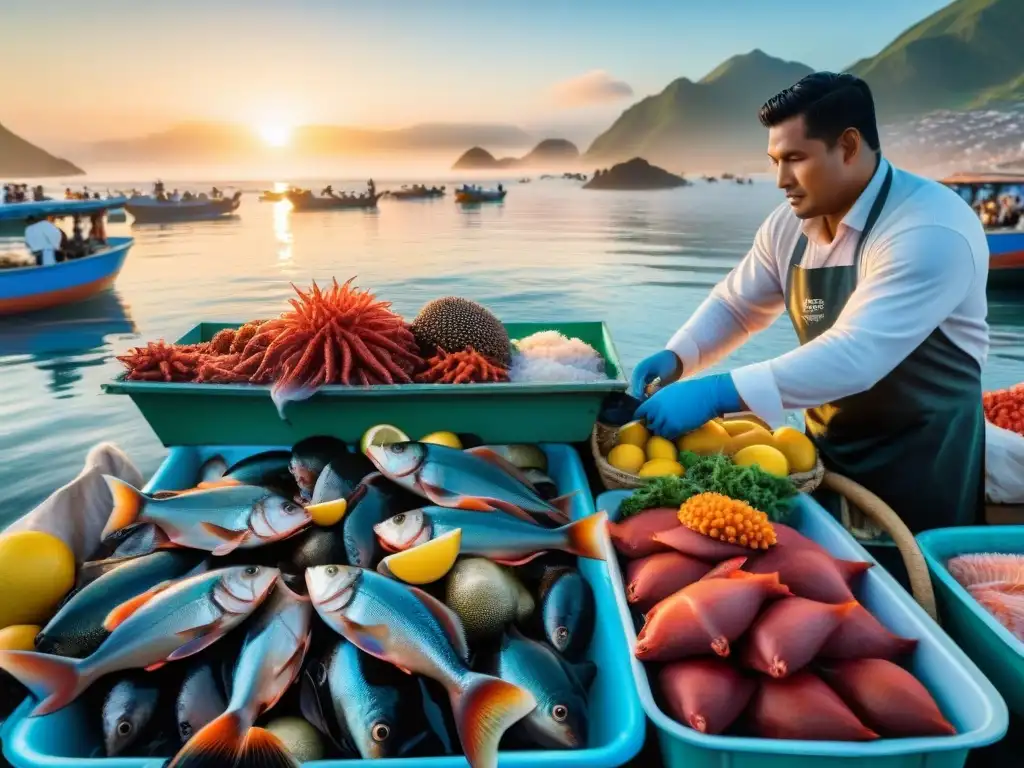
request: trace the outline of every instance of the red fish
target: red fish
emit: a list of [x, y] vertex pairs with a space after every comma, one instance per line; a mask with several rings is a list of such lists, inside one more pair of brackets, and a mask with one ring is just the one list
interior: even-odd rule
[[684, 526], [680, 525], [674, 528], [657, 533], [653, 537], [655, 542], [665, 545], [686, 555], [714, 564], [730, 558], [748, 555], [752, 553], [751, 549], [739, 545], [718, 541]]
[[845, 616], [859, 604], [854, 601], [839, 605], [826, 604], [798, 597], [789, 597], [774, 603], [761, 614], [751, 628], [744, 651], [743, 662], [745, 666], [777, 678], [785, 677], [801, 669], [813, 660], [823, 645]]
[[702, 733], [719, 734], [726, 730], [736, 720], [746, 707], [758, 685], [750, 678], [745, 676], [730, 663], [718, 658], [691, 658], [665, 665], [658, 675], [659, 686], [666, 703], [669, 714], [679, 721]]
[[652, 508], [618, 522], [608, 523], [608, 529], [614, 546], [623, 556], [634, 559], [644, 557], [659, 552], [666, 552], [671, 550], [670, 546], [653, 541], [653, 536], [659, 532], [680, 526], [677, 508]]
[[869, 563], [837, 560], [830, 555], [805, 546], [791, 547], [777, 544], [766, 552], [751, 559], [745, 569], [753, 573], [778, 573], [781, 581], [789, 587], [793, 594], [812, 600], [836, 604], [847, 603], [855, 598], [847, 583], [850, 577], [869, 568]]
[[818, 677], [809, 672], [801, 671], [782, 680], [763, 676], [750, 708], [750, 717], [755, 733], [763, 738], [840, 741], [864, 741], [878, 739], [879, 735], [865, 726], [832, 689]]
[[897, 636], [889, 631], [861, 605], [857, 605], [844, 616], [836, 629], [828, 638], [820, 650], [820, 657], [836, 659], [871, 658], [891, 659], [914, 650], [919, 642], [915, 639]]

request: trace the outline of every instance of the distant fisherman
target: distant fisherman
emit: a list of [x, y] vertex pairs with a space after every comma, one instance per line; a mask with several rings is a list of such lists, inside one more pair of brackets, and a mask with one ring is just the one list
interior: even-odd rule
[[[865, 486], [890, 505], [913, 531], [983, 522], [985, 425], [981, 402], [981, 371], [988, 349], [986, 286], [990, 253], [982, 226], [968, 205], [953, 191], [936, 182], [896, 169], [882, 156], [872, 96], [866, 83], [853, 75], [822, 72], [809, 75], [763, 104], [759, 119], [768, 130], [768, 151], [787, 199], [763, 223], [747, 256], [727, 275], [663, 349], [639, 363], [633, 374], [632, 389], [642, 399], [651, 380], [674, 382], [649, 398], [636, 412], [658, 434], [673, 438], [725, 413], [749, 409], [776, 427], [784, 422], [786, 409], [805, 408], [806, 427], [827, 467]], [[716, 375], [693, 378], [772, 323], [786, 309], [801, 346], [776, 358]], [[895, 549], [885, 546], [874, 553], [896, 566]]]

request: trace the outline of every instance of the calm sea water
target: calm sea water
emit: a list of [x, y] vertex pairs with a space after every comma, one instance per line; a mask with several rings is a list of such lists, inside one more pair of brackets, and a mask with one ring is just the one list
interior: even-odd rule
[[[454, 293], [481, 301], [505, 321], [603, 320], [609, 325], [626, 368], [662, 345], [703, 299], [710, 288], [743, 256], [760, 221], [780, 201], [779, 192], [766, 180], [747, 187], [722, 182], [663, 192], [631, 193], [585, 191], [575, 182], [535, 180], [531, 185], [512, 184], [506, 202], [464, 210], [450, 198], [404, 203], [383, 198], [376, 212], [290, 213], [285, 206], [257, 202], [255, 191], [269, 184], [249, 183], [237, 220], [157, 226], [110, 225], [109, 235], [131, 234], [136, 240], [114, 290], [84, 304], [25, 317], [0, 319], [0, 526], [22, 514], [78, 473], [88, 448], [104, 439], [122, 446], [147, 476], [167, 453], [127, 397], [102, 394], [100, 385], [123, 370], [115, 356], [146, 340], [177, 337], [200, 320], [242, 321], [283, 312], [295, 285], [357, 276], [356, 284], [392, 301], [396, 310], [411, 317], [429, 299]], [[1007, 386], [1024, 379], [1024, 310], [1018, 301], [991, 301], [992, 350], [984, 375], [986, 388]], [[795, 346], [796, 338], [785, 316], [715, 368], [720, 369], [770, 358]], [[0, 240], [0, 252], [16, 248], [18, 243]]]

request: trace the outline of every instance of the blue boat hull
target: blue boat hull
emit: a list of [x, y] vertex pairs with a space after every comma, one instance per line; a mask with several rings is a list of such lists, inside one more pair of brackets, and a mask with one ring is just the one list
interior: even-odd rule
[[1003, 291], [1012, 291], [1024, 290], [1024, 231], [988, 231], [987, 236], [990, 253], [989, 275], [987, 287], [992, 290]]
[[38, 310], [82, 300], [98, 293], [113, 284], [134, 241], [130, 238], [109, 238], [109, 247], [92, 255], [47, 266], [34, 266], [10, 269], [0, 269], [0, 315], [9, 315]]

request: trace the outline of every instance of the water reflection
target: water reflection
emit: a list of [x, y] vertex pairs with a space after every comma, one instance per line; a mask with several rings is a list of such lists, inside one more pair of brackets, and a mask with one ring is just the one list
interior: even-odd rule
[[46, 389], [61, 397], [73, 396], [73, 385], [82, 379], [82, 369], [102, 366], [114, 355], [107, 338], [133, 334], [137, 329], [128, 309], [115, 290], [109, 290], [85, 301], [19, 316], [0, 318], [0, 359], [18, 358], [4, 363], [22, 366], [27, 362], [46, 374]]
[[[291, 219], [290, 214], [292, 206], [288, 199], [273, 203], [273, 232], [278, 245], [277, 252], [278, 261], [285, 262], [292, 261], [292, 245], [293, 241], [291, 227]], [[282, 183], [277, 182], [275, 188]], [[276, 189], [274, 191], [284, 191]]]

